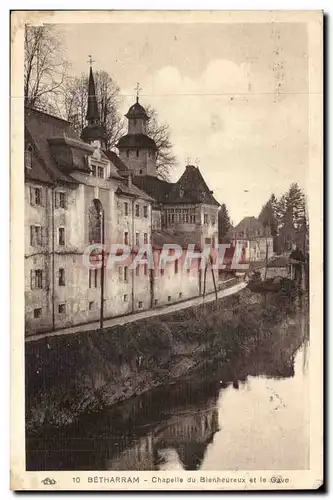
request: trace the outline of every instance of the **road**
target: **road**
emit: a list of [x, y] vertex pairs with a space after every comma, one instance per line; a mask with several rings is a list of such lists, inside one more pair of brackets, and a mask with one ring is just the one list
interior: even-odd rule
[[[161, 307], [156, 309], [152, 309], [124, 316], [108, 319], [104, 321], [104, 328], [112, 327], [117, 325], [121, 325], [148, 318], [170, 313], [190, 307], [196, 306], [216, 300], [215, 299], [215, 293], [211, 293], [202, 298], [202, 296], [177, 303]], [[35, 334], [25, 338], [26, 342], [32, 342], [47, 337], [56, 336], [94, 331], [99, 329], [100, 325], [99, 321], [90, 323], [69, 327], [55, 331]], [[247, 282], [242, 281], [230, 287], [219, 291], [218, 294], [218, 298], [222, 298], [237, 293], [247, 286]]]

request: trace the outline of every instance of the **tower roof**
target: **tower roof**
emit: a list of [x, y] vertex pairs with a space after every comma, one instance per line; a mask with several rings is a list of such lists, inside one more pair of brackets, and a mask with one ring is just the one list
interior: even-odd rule
[[100, 119], [96, 94], [95, 84], [92, 69], [92, 67], [90, 67], [89, 79], [88, 88], [88, 102], [86, 118], [88, 122], [92, 122]]
[[137, 97], [137, 102], [130, 107], [126, 115], [125, 114], [126, 118], [131, 119], [137, 119], [141, 118], [145, 120], [148, 120], [149, 118], [143, 106], [140, 105], [140, 104]]

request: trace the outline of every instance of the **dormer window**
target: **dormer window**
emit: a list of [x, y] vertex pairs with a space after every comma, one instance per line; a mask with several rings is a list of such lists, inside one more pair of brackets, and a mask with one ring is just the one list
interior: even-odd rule
[[98, 177], [103, 179], [104, 177], [104, 168], [102, 167], [98, 167]]
[[25, 153], [25, 167], [29, 169], [33, 168], [32, 167], [32, 146], [30, 145], [29, 144], [26, 148]]
[[94, 165], [92, 165], [91, 170], [91, 175], [95, 177], [96, 177], [96, 166]]

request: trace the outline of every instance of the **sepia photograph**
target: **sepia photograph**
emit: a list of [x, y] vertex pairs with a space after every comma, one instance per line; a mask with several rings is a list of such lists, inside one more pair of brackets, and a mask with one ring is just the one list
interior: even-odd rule
[[316, 489], [323, 483], [322, 446], [322, 223], [322, 12], [94, 11], [13, 11], [12, 18], [12, 129], [11, 200], [12, 257], [17, 256], [11, 278], [16, 301], [12, 303], [12, 489], [193, 489]]

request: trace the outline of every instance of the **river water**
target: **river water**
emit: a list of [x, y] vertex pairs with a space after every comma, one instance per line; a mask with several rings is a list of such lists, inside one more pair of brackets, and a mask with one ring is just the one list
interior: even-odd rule
[[[308, 345], [305, 341], [294, 355], [287, 357], [278, 351], [266, 361], [265, 357], [258, 363], [252, 360], [240, 361], [230, 377], [230, 366], [227, 370], [218, 363], [210, 365], [209, 370], [165, 387], [155, 389], [106, 410], [84, 416], [75, 424], [51, 436], [27, 439], [27, 470], [239, 470], [257, 470], [270, 469], [285, 470], [309, 468], [308, 397]], [[303, 327], [297, 322], [297, 329]]]

